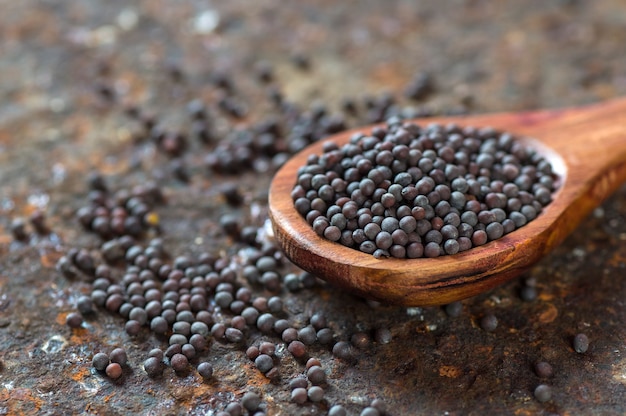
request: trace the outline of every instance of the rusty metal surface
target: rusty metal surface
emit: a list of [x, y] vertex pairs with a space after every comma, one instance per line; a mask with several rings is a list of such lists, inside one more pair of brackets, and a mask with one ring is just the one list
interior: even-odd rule
[[[622, 189], [589, 217], [563, 245], [524, 276], [537, 279], [538, 299], [526, 303], [518, 296], [523, 281], [514, 281], [494, 291], [463, 302], [463, 314], [450, 319], [441, 308], [407, 309], [372, 305], [324, 286], [292, 293], [282, 290], [286, 312], [293, 325], [304, 325], [313, 312], [324, 310], [338, 341], [349, 341], [353, 333], [388, 328], [393, 336], [388, 345], [371, 340], [350, 362], [335, 358], [326, 346], [310, 346], [309, 355], [319, 358], [329, 377], [323, 403], [298, 406], [290, 402], [288, 380], [304, 372], [304, 365], [279, 348], [281, 378], [272, 382], [258, 372], [240, 347], [214, 341], [207, 355], [215, 369], [215, 380], [205, 383], [194, 373], [179, 378], [168, 368], [161, 379], [149, 379], [140, 366], [151, 348], [165, 346], [165, 341], [143, 332], [135, 338], [124, 333], [122, 318], [102, 310], [73, 331], [64, 323], [79, 294], [90, 293], [85, 279], [68, 280], [55, 270], [56, 261], [73, 246], [97, 250], [100, 240], [79, 227], [73, 213], [86, 202], [85, 174], [95, 168], [104, 173], [113, 188], [127, 187], [157, 177], [169, 201], [158, 210], [166, 246], [171, 255], [195, 255], [207, 250], [237, 259], [237, 246], [220, 232], [219, 215], [231, 210], [220, 197], [219, 187], [232, 180], [245, 189], [246, 204], [235, 211], [249, 224], [262, 227], [265, 217], [265, 198], [271, 174], [206, 175], [202, 167], [203, 152], [186, 153], [185, 162], [192, 166], [190, 184], [178, 182], [167, 169], [169, 160], [148, 143], [133, 142], [137, 127], [124, 115], [123, 103], [140, 103], [168, 126], [186, 129], [185, 105], [192, 98], [215, 99], [215, 87], [208, 81], [213, 70], [231, 73], [251, 115], [232, 124], [244, 126], [260, 114], [271, 113], [250, 70], [258, 60], [270, 61], [283, 94], [302, 108], [322, 99], [334, 112], [344, 96], [360, 99], [386, 91], [399, 95], [417, 70], [433, 73], [436, 89], [423, 104], [434, 110], [498, 111], [581, 104], [626, 94], [626, 60], [624, 54], [626, 7], [622, 1], [454, 1], [430, 2], [394, 1], [336, 2], [327, 1], [127, 2], [0, 1], [0, 345], [0, 414], [213, 414], [250, 389], [261, 393], [268, 414], [326, 414], [330, 405], [341, 404], [356, 415], [375, 398], [383, 399], [391, 415], [430, 414], [626, 414], [626, 189]], [[92, 370], [91, 358], [95, 352], [124, 345], [131, 364], [117, 383]], [[10, 222], [38, 209], [45, 210], [52, 233], [20, 244], [11, 238]], [[587, 354], [574, 353], [571, 338], [583, 331], [591, 341]], [[553, 365], [554, 376], [544, 381], [533, 372], [533, 364], [541, 359]], [[542, 382], [552, 386], [553, 399], [542, 404], [533, 397], [533, 389]], [[488, 312], [496, 315], [500, 324], [493, 333], [482, 330], [478, 321]], [[302, 52], [312, 60], [309, 70], [297, 70], [289, 56]], [[97, 92], [104, 83], [114, 89], [119, 101], [113, 104]], [[184, 71], [185, 81], [171, 80], [173, 62]], [[282, 345], [278, 338], [252, 334], [255, 339], [265, 338]]]

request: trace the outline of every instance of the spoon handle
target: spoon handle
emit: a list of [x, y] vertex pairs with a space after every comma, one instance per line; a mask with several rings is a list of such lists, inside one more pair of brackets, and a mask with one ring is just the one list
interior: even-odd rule
[[543, 110], [530, 112], [488, 115], [472, 118], [472, 122], [514, 132], [519, 135], [530, 137], [535, 139], [547, 147], [543, 149], [548, 155], [557, 153], [560, 157], [550, 158], [556, 172], [566, 177], [567, 189], [576, 190], [578, 195], [571, 195], [569, 203], [578, 202], [582, 194], [590, 197], [586, 207], [587, 213], [616, 190], [626, 179], [626, 97], [587, 106], [552, 110]]
[[[555, 172], [563, 179], [557, 194], [536, 226], [543, 222], [550, 225], [543, 234], [544, 238], [532, 238], [537, 241], [533, 249], [542, 256], [550, 251], [570, 234], [586, 217], [621, 185], [626, 181], [626, 98], [622, 98], [587, 106], [553, 110], [543, 110], [525, 113], [510, 113], [503, 117], [485, 116], [485, 121], [479, 117], [471, 121], [480, 122], [514, 132], [518, 135], [535, 138], [535, 144], [550, 161]], [[531, 228], [523, 229], [519, 233], [532, 232]]]
[[532, 117], [526, 121], [529, 128], [528, 134], [536, 137], [559, 153], [562, 157], [568, 170], [568, 180], [582, 184], [590, 184], [590, 191], [595, 200], [603, 200], [616, 190], [618, 186], [626, 180], [626, 99], [622, 98], [581, 108], [575, 108], [559, 111], [548, 111], [543, 114], [539, 113], [539, 117], [553, 117], [552, 121], [547, 120], [533, 132], [533, 122]]

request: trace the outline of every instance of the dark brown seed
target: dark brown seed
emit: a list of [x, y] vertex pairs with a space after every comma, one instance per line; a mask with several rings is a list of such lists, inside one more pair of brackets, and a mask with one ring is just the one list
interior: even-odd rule
[[589, 340], [586, 334], [582, 333], [578, 333], [573, 339], [573, 340], [572, 344], [574, 349], [577, 353], [582, 353], [580, 354], [587, 352], [587, 351], [589, 347]]
[[273, 368], [273, 362], [272, 358], [268, 355], [264, 354], [259, 354], [255, 359], [255, 365], [259, 371], [263, 373], [267, 373], [269, 370]]
[[266, 312], [267, 310], [267, 298], [263, 297], [257, 297], [257, 298], [253, 300], [252, 305], [254, 307], [260, 312]]
[[291, 393], [291, 401], [297, 404], [305, 404], [308, 398], [307, 389], [305, 388], [299, 387], [294, 389], [293, 389]]
[[354, 334], [353, 334], [351, 338], [351, 343], [357, 348], [363, 350], [368, 348], [370, 344], [370, 337], [364, 332], [358, 332]]
[[203, 322], [199, 321], [196, 321], [191, 324], [190, 328], [190, 332], [193, 334], [198, 334], [204, 336], [208, 335], [209, 333], [209, 329], [207, 324]]
[[210, 363], [207, 362], [203, 362], [198, 365], [197, 370], [199, 374], [204, 380], [208, 380], [212, 378], [213, 374], [213, 368]]
[[167, 358], [171, 359], [175, 354], [181, 354], [182, 352], [182, 345], [180, 344], [173, 344], [168, 347], [164, 354]]
[[374, 337], [376, 342], [380, 344], [386, 344], [390, 343], [392, 339], [392, 335], [390, 330], [387, 328], [378, 328], [375, 332]]
[[24, 220], [20, 219], [16, 219], [12, 221], [10, 229], [13, 236], [14, 240], [19, 241], [24, 241], [28, 240], [28, 233], [27, 233]]
[[450, 317], [456, 317], [460, 316], [463, 310], [463, 304], [460, 302], [455, 302], [448, 304], [445, 306], [445, 310], [446, 314]]
[[260, 315], [257, 320], [256, 325], [259, 330], [265, 333], [270, 333], [276, 320], [273, 315], [269, 314], [270, 313], [266, 313], [261, 315]]
[[290, 322], [285, 319], [278, 319], [274, 324], [274, 330], [277, 334], [282, 335], [282, 334], [285, 330], [289, 328], [289, 323]]
[[211, 331], [211, 335], [216, 339], [220, 339], [224, 337], [226, 329], [225, 325], [220, 323], [217, 323], [212, 326]]
[[181, 334], [187, 337], [191, 335], [191, 326], [189, 322], [183, 321], [178, 321], [174, 323], [172, 327], [172, 331], [176, 334]]
[[298, 339], [298, 331], [294, 328], [286, 328], [282, 333], [281, 337], [284, 342], [289, 343], [290, 343]]
[[341, 359], [348, 361], [352, 360], [354, 358], [352, 348], [349, 343], [344, 341], [340, 341], [335, 344], [332, 351], [334, 356]]
[[185, 336], [181, 334], [172, 334], [169, 339], [169, 344], [172, 345], [178, 344], [182, 346], [183, 345], [187, 343], [188, 343], [188, 338]]
[[122, 304], [124, 303], [124, 297], [120, 294], [114, 293], [107, 298], [105, 305], [106, 309], [112, 312], [117, 312]]
[[189, 339], [189, 344], [190, 344], [194, 347], [197, 352], [201, 352], [206, 350], [208, 347], [208, 343], [204, 335], [197, 334], [193, 334]]
[[536, 387], [534, 391], [534, 395], [537, 400], [542, 403], [549, 401], [552, 397], [552, 390], [550, 386], [543, 384], [541, 384]]
[[306, 363], [306, 368], [307, 370], [314, 366], [318, 366], [321, 367], [321, 363], [320, 363], [319, 359], [315, 358], [311, 357], [313, 358], [309, 358]]
[[145, 325], [147, 322], [148, 317], [146, 311], [141, 307], [136, 306], [130, 311], [129, 315], [129, 319], [137, 321], [141, 326]]
[[238, 402], [232, 402], [227, 405], [225, 409], [227, 413], [231, 416], [242, 416], [244, 412], [243, 406]]
[[383, 415], [387, 413], [387, 409], [385, 403], [380, 399], [375, 399], [371, 401], [370, 407], [372, 407], [379, 411], [381, 415]]
[[225, 336], [228, 341], [234, 343], [238, 343], [243, 341], [245, 337], [242, 331], [238, 329], [234, 328], [227, 328], [225, 331]]
[[536, 300], [537, 296], [537, 291], [535, 287], [527, 286], [523, 286], [520, 291], [520, 295], [521, 299], [527, 302], [530, 302]]
[[121, 377], [122, 375], [122, 367], [117, 363], [111, 363], [106, 366], [106, 367], [105, 371], [107, 376], [113, 379], [117, 379]]
[[539, 362], [537, 362], [534, 367], [535, 372], [539, 377], [544, 378], [548, 378], [553, 376], [553, 370], [552, 366], [548, 363], [543, 361]]
[[37, 210], [31, 214], [30, 219], [31, 224], [37, 233], [41, 235], [46, 235], [50, 233], [49, 227], [45, 224], [46, 220], [45, 213], [41, 211]]
[[79, 328], [82, 326], [83, 320], [82, 316], [78, 313], [74, 312], [67, 314], [66, 321], [67, 325], [71, 328]]
[[314, 344], [317, 338], [315, 329], [311, 326], [308, 326], [303, 328], [298, 331], [298, 339], [305, 345], [310, 345]]
[[381, 413], [376, 408], [369, 406], [368, 406], [361, 411], [360, 416], [380, 416]]
[[173, 355], [170, 360], [170, 364], [173, 370], [178, 373], [181, 373], [187, 370], [189, 365], [189, 362], [187, 357], [181, 353], [178, 353]]
[[344, 407], [340, 405], [334, 405], [329, 409], [328, 416], [345, 416], [348, 414], [347, 413]]
[[157, 316], [151, 320], [150, 327], [153, 332], [157, 334], [163, 334], [167, 332], [169, 328], [169, 325], [166, 319], [161, 316]]
[[488, 332], [492, 332], [496, 330], [498, 323], [498, 321], [494, 314], [488, 314], [484, 316], [483, 317], [480, 322], [480, 325], [482, 329]]
[[153, 378], [162, 375], [163, 371], [163, 365], [161, 360], [156, 357], [150, 357], [144, 361], [143, 366], [148, 376]]
[[310, 320], [310, 324], [317, 330], [319, 330], [326, 327], [326, 320], [325, 316], [321, 313], [318, 312], [311, 316]]
[[116, 348], [109, 354], [111, 362], [121, 364], [119, 365], [124, 366], [128, 363], [128, 358], [126, 352], [123, 348]]
[[317, 386], [311, 386], [313, 387], [309, 388], [307, 392], [309, 400], [315, 403], [320, 401], [323, 400], [324, 395], [324, 391], [321, 387]]
[[261, 403], [261, 397], [256, 393], [252, 392], [248, 392], [241, 398], [241, 402], [242, 406], [250, 412], [253, 412], [258, 409]]
[[250, 346], [246, 351], [246, 356], [250, 359], [254, 361], [259, 355], [260, 353], [259, 348], [255, 346]]
[[301, 358], [305, 356], [306, 356], [307, 351], [306, 350], [306, 346], [301, 342], [296, 340], [291, 342], [288, 347], [288, 351], [296, 358]]
[[293, 390], [297, 388], [304, 388], [306, 389], [308, 385], [308, 381], [307, 380], [304, 376], [300, 375], [290, 380], [289, 385], [290, 389]]
[[195, 347], [192, 344], [188, 343], [183, 345], [182, 344], [181, 350], [182, 354], [186, 356], [189, 360], [192, 360], [196, 355], [196, 351]]
[[275, 352], [276, 346], [272, 342], [268, 342], [264, 341], [263, 343], [262, 341], [259, 347], [259, 351], [263, 354], [266, 354], [270, 356], [273, 356]]
[[158, 359], [159, 361], [163, 360], [164, 355], [163, 351], [159, 348], [155, 348], [151, 350], [150, 350], [148, 354], [149, 357], [153, 357]]
[[323, 369], [319, 366], [311, 366], [307, 371], [307, 377], [310, 382], [314, 385], [320, 385], [325, 383], [326, 381], [326, 375]]
[[92, 360], [92, 364], [95, 369], [99, 371], [104, 371], [109, 364], [110, 362], [109, 356], [106, 354], [101, 352], [95, 354]]

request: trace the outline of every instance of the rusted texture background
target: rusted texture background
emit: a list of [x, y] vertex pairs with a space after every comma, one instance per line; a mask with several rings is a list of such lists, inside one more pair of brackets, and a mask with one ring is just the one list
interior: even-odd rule
[[[137, 127], [123, 113], [124, 104], [135, 103], [155, 114], [169, 127], [188, 129], [185, 104], [195, 97], [211, 102], [216, 92], [209, 75], [217, 70], [231, 74], [250, 114], [240, 121], [217, 124], [220, 131], [253, 121], [259, 115], [271, 112], [253, 75], [255, 63], [263, 59], [273, 66], [276, 82], [287, 98], [303, 108], [320, 101], [336, 112], [343, 97], [361, 99], [390, 91], [406, 104], [401, 91], [418, 71], [432, 74], [435, 91], [415, 106], [435, 112], [484, 112], [578, 105], [626, 94], [626, 6], [622, 0], [501, 2], [461, 0], [430, 2], [398, 1], [173, 1], [0, 1], [0, 414], [212, 414], [251, 389], [261, 393], [268, 414], [326, 414], [329, 405], [340, 404], [356, 415], [374, 398], [383, 399], [391, 415], [430, 414], [626, 414], [626, 192], [624, 188], [594, 212], [562, 246], [524, 276], [537, 279], [538, 299], [525, 303], [519, 296], [522, 280], [463, 302], [463, 314], [450, 319], [441, 308], [405, 310], [391, 306], [372, 308], [361, 300], [325, 287], [281, 294], [291, 321], [302, 326], [314, 311], [324, 311], [338, 340], [348, 341], [354, 332], [389, 328], [393, 339], [388, 345], [372, 341], [350, 363], [334, 358], [327, 347], [311, 346], [309, 354], [319, 358], [329, 377], [324, 403], [299, 406], [290, 403], [288, 381], [305, 368], [279, 347], [281, 380], [271, 382], [255, 369], [240, 347], [214, 342], [207, 356], [215, 368], [215, 380], [205, 384], [194, 373], [179, 378], [168, 368], [161, 379], [149, 379], [141, 367], [148, 350], [165, 342], [144, 332], [133, 339], [124, 332], [122, 318], [102, 311], [73, 331], [64, 323], [79, 294], [90, 292], [85, 279], [68, 280], [55, 270], [56, 261], [71, 247], [98, 248], [100, 241], [80, 228], [73, 213], [86, 202], [85, 174], [97, 168], [115, 189], [158, 177], [169, 202], [158, 209], [166, 246], [171, 255], [194, 255], [206, 250], [237, 258], [236, 247], [219, 229], [220, 214], [230, 211], [219, 194], [220, 185], [235, 180], [245, 192], [246, 203], [236, 211], [244, 223], [262, 227], [266, 217], [265, 200], [271, 174], [205, 175], [201, 151], [184, 155], [193, 179], [188, 185], [176, 180], [167, 169], [168, 160], [149, 143], [134, 143]], [[91, 369], [93, 353], [124, 345], [131, 361], [121, 380], [114, 382]], [[13, 242], [9, 227], [14, 218], [27, 217], [38, 208], [46, 212], [51, 235], [32, 235], [28, 243]], [[571, 346], [574, 334], [585, 332], [591, 341], [588, 353], [578, 355]], [[533, 364], [541, 359], [553, 365], [554, 377], [543, 381], [533, 372]], [[533, 397], [533, 389], [542, 382], [552, 386], [553, 399], [542, 404]], [[492, 334], [481, 329], [478, 321], [487, 313], [495, 313], [500, 323]], [[294, 53], [310, 58], [310, 69], [301, 71], [293, 64]], [[101, 94], [103, 84], [116, 92], [114, 103]], [[184, 81], [171, 79], [174, 65], [184, 72]], [[352, 127], [362, 119], [348, 119]]]

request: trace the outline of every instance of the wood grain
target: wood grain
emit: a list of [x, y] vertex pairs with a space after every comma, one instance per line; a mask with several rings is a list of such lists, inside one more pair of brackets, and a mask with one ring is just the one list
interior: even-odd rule
[[377, 259], [372, 256], [319, 237], [294, 208], [290, 193], [296, 181], [298, 167], [305, 165], [308, 154], [321, 154], [324, 141], [332, 141], [342, 146], [356, 130], [369, 132], [372, 126], [345, 132], [315, 143], [293, 157], [276, 173], [271, 185], [269, 199], [270, 214], [276, 239], [288, 257], [300, 267], [342, 288], [364, 297], [398, 305], [421, 306], [445, 304], [484, 292], [521, 274], [565, 239], [587, 215], [626, 180], [626, 99], [619, 99], [586, 107], [518, 113], [505, 113], [475, 116], [419, 119], [412, 120], [418, 124], [439, 123], [453, 123], [480, 127], [487, 126], [514, 133], [529, 146], [534, 148], [550, 161], [559, 179], [559, 188], [552, 201], [537, 218], [519, 229], [499, 239], [456, 255], [418, 259]]

